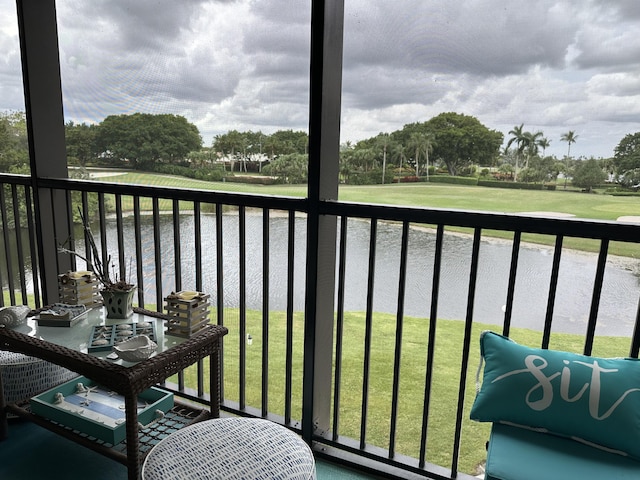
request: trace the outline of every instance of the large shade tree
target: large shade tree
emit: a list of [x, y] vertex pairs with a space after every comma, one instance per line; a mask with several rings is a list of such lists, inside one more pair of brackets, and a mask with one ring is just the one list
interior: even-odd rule
[[578, 162], [574, 170], [573, 175], [572, 184], [589, 192], [594, 187], [603, 183], [606, 178], [606, 173], [599, 162], [595, 159], [589, 159], [589, 160]]
[[96, 148], [96, 135], [98, 127], [95, 125], [89, 125], [85, 123], [76, 124], [72, 121], [65, 123], [65, 140], [68, 164], [77, 164], [84, 168], [90, 160], [97, 156]]
[[473, 163], [481, 165], [492, 165], [498, 157], [500, 147], [503, 141], [503, 133], [488, 129], [476, 117], [451, 112], [440, 114], [425, 123], [425, 130], [432, 133], [435, 139], [433, 149], [433, 157], [445, 164], [450, 174], [455, 175], [463, 168]]
[[168, 114], [150, 114], [137, 113], [129, 115], [114, 115], [106, 117], [98, 126], [96, 134], [96, 147], [103, 157], [112, 159], [118, 163], [127, 162], [136, 169], [143, 169], [157, 162], [163, 162], [172, 163], [183, 160], [188, 156], [189, 152], [199, 150], [202, 146], [202, 139], [196, 126], [190, 123], [183, 116]]
[[614, 153], [613, 164], [617, 174], [622, 177], [628, 171], [640, 168], [640, 132], [629, 134], [624, 137], [614, 149]]
[[26, 120], [26, 116], [24, 112], [2, 112], [0, 115], [0, 171], [5, 172], [15, 172], [28, 173], [29, 164], [28, 143]]

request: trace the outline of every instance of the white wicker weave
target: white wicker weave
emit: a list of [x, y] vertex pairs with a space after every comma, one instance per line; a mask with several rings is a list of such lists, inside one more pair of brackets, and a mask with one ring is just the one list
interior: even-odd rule
[[142, 468], [142, 480], [153, 480], [187, 479], [192, 480], [218, 479], [233, 480], [247, 479], [258, 480], [312, 480], [316, 478], [314, 457], [308, 445], [293, 432], [278, 424], [262, 419], [238, 418], [223, 418], [202, 422], [186, 427], [166, 437], [151, 450], [146, 458]]
[[26, 400], [51, 388], [78, 376], [77, 374], [64, 368], [37, 358], [7, 351], [0, 351], [0, 374], [2, 378], [2, 386], [6, 402], [11, 403]]

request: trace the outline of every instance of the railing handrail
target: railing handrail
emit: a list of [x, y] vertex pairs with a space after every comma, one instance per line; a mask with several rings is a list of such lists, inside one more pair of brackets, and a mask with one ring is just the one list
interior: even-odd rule
[[[299, 197], [276, 196], [260, 194], [247, 194], [232, 192], [226, 192], [186, 188], [153, 186], [123, 183], [114, 183], [74, 179], [40, 178], [38, 182], [38, 187], [44, 188], [82, 191], [121, 195], [127, 195], [175, 200], [190, 201], [204, 203], [221, 204], [254, 208], [266, 208], [280, 210], [294, 210], [302, 212], [307, 212], [307, 199]], [[0, 175], [0, 181], [4, 180]]]
[[[364, 218], [375, 218], [381, 220], [430, 224], [442, 224], [450, 226], [564, 236], [636, 243], [640, 237], [640, 224], [603, 220], [568, 217], [557, 217], [519, 213], [512, 213], [395, 205], [339, 201], [321, 201], [320, 206], [320, 214]], [[203, 190], [90, 181], [75, 179], [63, 179], [43, 178], [38, 181], [41, 187], [55, 189], [70, 189], [84, 191], [201, 202], [281, 210], [293, 210], [304, 213], [308, 212], [308, 203], [306, 198]], [[0, 174], [0, 181], [30, 185], [30, 177]]]
[[321, 203], [321, 214], [365, 218], [373, 218], [390, 221], [419, 223], [437, 225], [441, 224], [449, 226], [529, 233], [567, 236], [625, 242], [637, 242], [640, 237], [640, 224], [626, 223], [611, 221], [576, 218], [529, 215], [522, 213], [507, 213], [424, 207], [372, 204], [338, 201], [326, 201]]

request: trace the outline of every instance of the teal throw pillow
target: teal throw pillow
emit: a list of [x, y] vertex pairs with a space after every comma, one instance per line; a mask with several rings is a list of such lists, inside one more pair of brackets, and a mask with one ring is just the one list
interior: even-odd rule
[[526, 347], [494, 332], [483, 332], [480, 341], [481, 353], [485, 363], [481, 387], [477, 395], [470, 414], [471, 419], [479, 421], [496, 422], [537, 429], [567, 437], [640, 459], [640, 364], [637, 359], [625, 358], [598, 358], [565, 352]]

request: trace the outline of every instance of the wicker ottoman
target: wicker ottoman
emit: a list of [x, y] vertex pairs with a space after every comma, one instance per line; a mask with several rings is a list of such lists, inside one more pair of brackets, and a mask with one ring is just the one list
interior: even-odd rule
[[308, 480], [316, 478], [314, 457], [308, 445], [294, 433], [281, 425], [262, 419], [238, 418], [223, 418], [201, 422], [184, 428], [166, 437], [151, 450], [146, 458], [142, 468], [142, 480], [199, 479], [214, 479], [237, 480], [242, 479], [265, 480], [281, 479], [292, 480]]
[[0, 351], [0, 374], [2, 378], [2, 386], [6, 403], [13, 403], [28, 399], [46, 390], [78, 376], [77, 374], [64, 368], [37, 358], [11, 352]]

